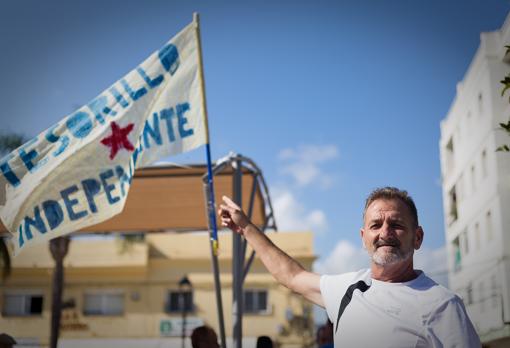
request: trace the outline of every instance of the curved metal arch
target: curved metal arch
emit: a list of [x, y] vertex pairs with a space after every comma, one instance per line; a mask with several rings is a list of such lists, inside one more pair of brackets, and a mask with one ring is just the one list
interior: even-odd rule
[[[260, 190], [263, 201], [264, 220], [262, 225], [258, 226], [264, 234], [267, 229], [277, 230], [277, 226], [268, 188], [264, 178], [262, 172], [252, 159], [235, 153], [231, 153], [216, 162], [212, 169], [213, 176], [217, 175], [230, 167], [233, 172], [234, 177], [233, 184], [233, 199], [242, 209], [242, 180], [243, 170], [248, 171], [253, 177], [252, 185], [247, 209], [245, 209], [249, 218], [252, 218], [257, 190]], [[252, 251], [247, 261], [246, 258], [247, 241], [240, 235], [234, 233], [233, 238], [232, 260], [233, 294], [233, 339], [235, 348], [242, 348], [242, 328], [243, 306], [243, 284], [246, 277], [249, 272], [256, 253]], [[213, 260], [213, 266], [215, 285], [221, 339], [223, 348], [225, 348], [225, 339], [222, 298], [221, 295], [221, 285], [219, 275], [219, 268], [217, 256], [214, 251], [213, 242], [211, 237], [211, 256]], [[203, 177], [205, 195], [207, 202], [210, 202], [209, 195], [209, 190], [207, 186], [208, 180], [207, 173]], [[209, 233], [212, 238], [211, 223], [209, 220]], [[215, 209], [211, 204], [207, 203], [208, 209]]]

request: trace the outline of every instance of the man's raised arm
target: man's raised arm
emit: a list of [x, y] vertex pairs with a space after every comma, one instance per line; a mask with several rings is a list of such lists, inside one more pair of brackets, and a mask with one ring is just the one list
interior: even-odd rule
[[291, 290], [300, 294], [310, 301], [320, 306], [324, 307], [323, 301], [320, 290], [320, 276], [306, 270], [296, 261], [279, 248], [263, 233], [252, 223], [240, 208], [229, 198], [223, 195], [223, 204], [220, 205], [219, 213], [222, 225], [229, 228], [234, 232], [243, 235], [249, 244], [255, 251], [265, 266], [277, 281]]

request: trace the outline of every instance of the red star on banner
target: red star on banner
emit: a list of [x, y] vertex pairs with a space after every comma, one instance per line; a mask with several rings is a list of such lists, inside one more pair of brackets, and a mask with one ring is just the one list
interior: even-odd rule
[[129, 151], [134, 151], [134, 147], [129, 140], [127, 136], [132, 130], [134, 126], [133, 122], [129, 124], [126, 127], [122, 128], [115, 122], [112, 122], [111, 125], [112, 134], [109, 136], [101, 140], [102, 144], [110, 148], [110, 159], [113, 160], [120, 149], [123, 148]]

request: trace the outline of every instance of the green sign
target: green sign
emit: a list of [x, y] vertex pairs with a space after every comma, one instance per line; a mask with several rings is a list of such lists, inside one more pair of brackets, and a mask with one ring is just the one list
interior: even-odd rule
[[[169, 318], [165, 319], [161, 319], [159, 327], [160, 336], [165, 337], [174, 337], [182, 335], [183, 327], [183, 322], [182, 318]], [[187, 317], [185, 323], [185, 335], [189, 336], [194, 329], [199, 326], [204, 325], [204, 321], [200, 318], [196, 317]]]
[[163, 336], [171, 336], [172, 328], [172, 322], [169, 320], [161, 320], [160, 325], [160, 334]]

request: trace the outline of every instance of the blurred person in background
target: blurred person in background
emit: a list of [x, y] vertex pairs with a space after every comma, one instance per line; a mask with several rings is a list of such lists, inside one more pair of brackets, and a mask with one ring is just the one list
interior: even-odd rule
[[257, 338], [256, 347], [257, 348], [273, 348], [273, 344], [272, 339], [268, 336], [260, 336]]
[[211, 327], [204, 325], [205, 326], [200, 326], [194, 329], [191, 335], [192, 348], [219, 348], [218, 340], [217, 335]]
[[317, 347], [320, 348], [334, 348], [333, 326], [332, 322], [328, 320], [327, 321], [327, 322], [318, 328], [317, 333]]
[[15, 341], [13, 337], [5, 333], [1, 333], [3, 334], [0, 334], [0, 348], [12, 348], [17, 342]]

